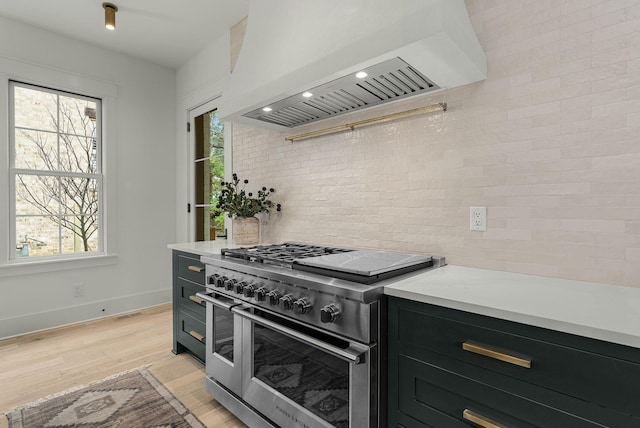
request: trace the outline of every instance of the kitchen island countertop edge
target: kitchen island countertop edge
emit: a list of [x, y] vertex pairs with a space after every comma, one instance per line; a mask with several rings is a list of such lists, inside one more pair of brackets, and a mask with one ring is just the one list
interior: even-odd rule
[[493, 317], [629, 346], [640, 349], [640, 288], [626, 287], [476, 268], [448, 265], [399, 281], [384, 287], [387, 295]]

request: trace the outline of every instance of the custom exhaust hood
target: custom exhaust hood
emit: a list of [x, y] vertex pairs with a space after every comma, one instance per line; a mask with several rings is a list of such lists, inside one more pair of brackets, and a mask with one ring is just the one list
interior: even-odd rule
[[245, 36], [235, 68], [222, 95], [219, 115], [223, 120], [272, 129], [283, 130], [342, 114], [423, 93], [472, 83], [486, 78], [486, 59], [472, 26], [463, 0], [269, 0], [251, 0]]

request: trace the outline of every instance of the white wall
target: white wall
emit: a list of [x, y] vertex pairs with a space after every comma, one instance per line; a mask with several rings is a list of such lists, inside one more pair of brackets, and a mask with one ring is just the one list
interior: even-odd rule
[[[275, 187], [274, 201], [283, 203], [283, 212], [271, 217], [265, 234], [272, 242], [291, 240], [441, 254], [452, 264], [629, 286], [640, 286], [640, 146], [637, 141], [640, 130], [640, 1], [466, 0], [468, 11], [488, 60], [488, 77], [486, 81], [429, 95], [282, 133], [237, 125], [233, 127], [233, 170], [257, 186]], [[283, 142], [285, 136], [429, 104], [445, 100], [450, 108], [445, 114], [421, 116], [295, 143]], [[193, 88], [216, 86], [208, 77], [218, 75], [217, 54], [203, 53], [212, 63], [201, 68], [197, 57], [178, 76], [178, 87], [186, 87], [186, 74], [201, 76]], [[469, 206], [488, 206], [488, 228], [486, 232], [469, 231]], [[186, 96], [199, 90], [178, 91]], [[226, 41], [219, 46], [220, 52], [227, 47]]]
[[[276, 187], [275, 201], [283, 203], [283, 211], [271, 219], [268, 234], [274, 241], [291, 240], [441, 254], [453, 264], [636, 287], [640, 286], [640, 41], [640, 1], [510, 1], [466, 0], [468, 11], [488, 60], [488, 79], [479, 83], [348, 116], [285, 133], [270, 132], [243, 126], [234, 126], [234, 171], [257, 186]], [[416, 117], [294, 143], [284, 142], [282, 137], [437, 102], [446, 100], [450, 109], [444, 114]], [[469, 231], [469, 206], [487, 206], [488, 226], [486, 233]]]
[[[171, 301], [171, 257], [166, 245], [175, 241], [175, 142], [176, 129], [175, 124], [176, 88], [175, 71], [96, 47], [0, 17], [0, 73], [19, 79], [20, 70], [26, 68], [37, 74], [37, 80], [46, 85], [52, 75], [68, 75], [69, 81], [82, 80], [116, 88], [113, 123], [115, 135], [108, 135], [107, 150], [113, 157], [109, 167], [107, 180], [111, 190], [108, 215], [113, 226], [108, 232], [107, 240], [117, 245], [115, 263], [98, 266], [57, 270], [53, 272], [31, 273], [28, 268], [14, 269], [0, 266], [0, 338], [57, 325], [89, 319]], [[71, 297], [73, 284], [84, 284], [86, 296], [78, 298]], [[7, 188], [1, 188], [0, 199], [7, 200]], [[0, 129], [0, 138], [7, 139], [7, 129]], [[4, 150], [1, 159], [7, 159]]]

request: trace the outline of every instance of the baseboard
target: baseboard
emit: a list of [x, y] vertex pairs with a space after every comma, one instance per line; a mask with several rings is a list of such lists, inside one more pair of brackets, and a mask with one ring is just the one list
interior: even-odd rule
[[73, 306], [37, 313], [33, 313], [11, 318], [0, 319], [0, 339], [5, 339], [11, 337], [48, 329], [107, 317], [172, 302], [171, 289], [166, 289], [120, 297], [112, 299]]

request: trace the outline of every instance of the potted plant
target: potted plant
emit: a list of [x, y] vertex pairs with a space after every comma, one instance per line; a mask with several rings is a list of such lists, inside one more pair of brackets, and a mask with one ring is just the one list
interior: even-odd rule
[[268, 213], [274, 208], [278, 211], [281, 211], [281, 205], [273, 202], [268, 198], [270, 194], [275, 192], [275, 189], [263, 187], [258, 191], [256, 196], [251, 192], [246, 191], [245, 188], [249, 181], [245, 179], [241, 181], [238, 177], [236, 173], [232, 173], [232, 181], [228, 182], [221, 182], [222, 188], [220, 195], [218, 196], [216, 208], [226, 213], [234, 221], [233, 234], [234, 243], [241, 245], [254, 245], [259, 243], [259, 222], [255, 215], [263, 212]]

